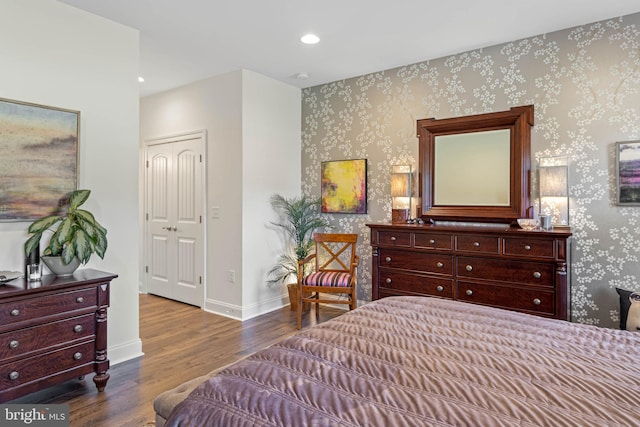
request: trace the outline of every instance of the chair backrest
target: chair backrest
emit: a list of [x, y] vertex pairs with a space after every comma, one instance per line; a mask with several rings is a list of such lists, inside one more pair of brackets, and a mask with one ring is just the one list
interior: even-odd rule
[[352, 273], [351, 268], [356, 258], [356, 246], [358, 234], [341, 234], [319, 233], [314, 233], [314, 237], [316, 254], [316, 271], [347, 272]]

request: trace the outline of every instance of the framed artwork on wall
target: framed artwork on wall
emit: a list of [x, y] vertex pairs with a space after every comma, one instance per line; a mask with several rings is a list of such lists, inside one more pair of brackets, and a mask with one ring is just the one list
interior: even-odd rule
[[324, 161], [321, 165], [321, 179], [322, 213], [342, 213], [363, 214], [367, 213], [367, 159], [356, 159], [354, 160]]
[[25, 221], [55, 214], [61, 202], [71, 192], [77, 188], [78, 152], [80, 129], [80, 112], [76, 111], [0, 98], [0, 178], [0, 221]]
[[615, 147], [616, 155], [616, 205], [631, 205], [640, 206], [640, 141], [629, 141], [627, 142], [618, 142]]

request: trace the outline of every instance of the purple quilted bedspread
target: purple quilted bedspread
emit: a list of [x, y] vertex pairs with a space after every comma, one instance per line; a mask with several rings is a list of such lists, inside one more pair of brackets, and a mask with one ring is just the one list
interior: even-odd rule
[[198, 387], [171, 413], [166, 426], [403, 426], [639, 426], [638, 407], [640, 392], [640, 334], [576, 324], [460, 302], [432, 298], [410, 297], [391, 297], [376, 301], [286, 339], [227, 368]]

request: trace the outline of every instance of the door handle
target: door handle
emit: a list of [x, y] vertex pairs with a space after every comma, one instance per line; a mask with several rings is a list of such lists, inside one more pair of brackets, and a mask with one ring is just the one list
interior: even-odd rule
[[177, 231], [177, 227], [175, 226], [168, 226], [166, 227], [162, 227], [162, 229], [169, 231]]

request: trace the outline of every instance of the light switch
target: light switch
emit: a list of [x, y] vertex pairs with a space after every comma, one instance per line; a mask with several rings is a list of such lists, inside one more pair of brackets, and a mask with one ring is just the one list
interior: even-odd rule
[[221, 218], [220, 217], [220, 207], [216, 206], [212, 206], [211, 210], [211, 214], [212, 218], [217, 219]]

